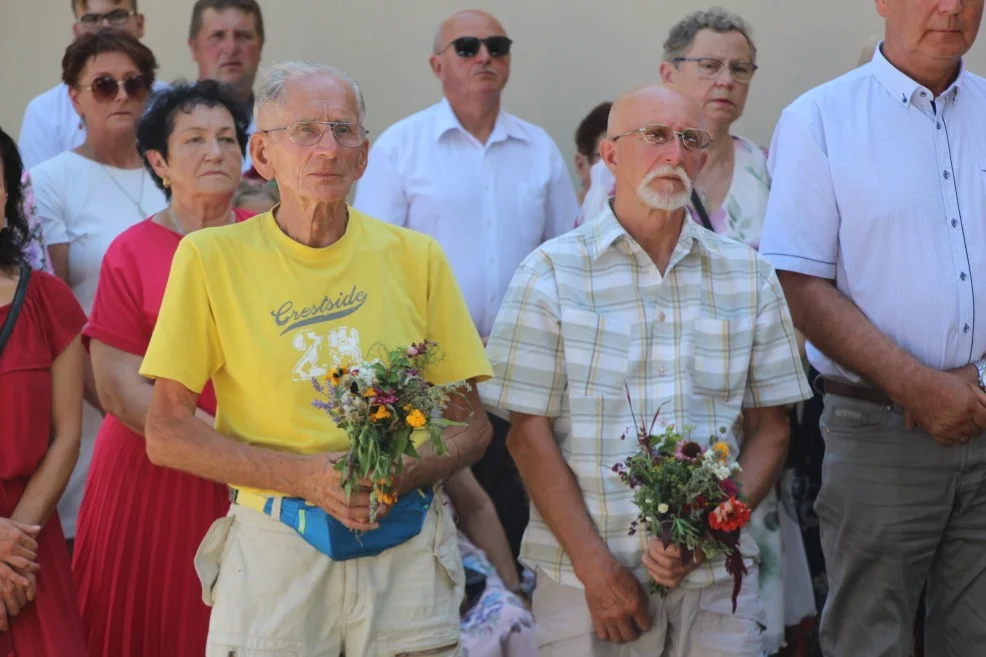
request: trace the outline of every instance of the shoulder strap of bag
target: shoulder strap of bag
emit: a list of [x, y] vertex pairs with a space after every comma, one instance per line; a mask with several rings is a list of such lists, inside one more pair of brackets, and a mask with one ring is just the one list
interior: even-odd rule
[[26, 265], [22, 265], [20, 272], [20, 277], [10, 310], [0, 330], [0, 353], [1, 355], [12, 333], [15, 324], [22, 308], [27, 294], [28, 283], [31, 276], [31, 271], [30, 267]]
[[712, 226], [707, 212], [699, 197], [697, 192], [693, 187], [691, 198], [693, 206], [700, 218], [703, 226], [710, 231], [715, 232]]

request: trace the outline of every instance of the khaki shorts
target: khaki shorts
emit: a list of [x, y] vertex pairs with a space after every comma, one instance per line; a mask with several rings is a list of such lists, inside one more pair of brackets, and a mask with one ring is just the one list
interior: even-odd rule
[[749, 566], [738, 600], [736, 614], [732, 613], [732, 579], [700, 588], [675, 588], [663, 599], [656, 594], [650, 597], [649, 611], [652, 622], [652, 628], [632, 643], [623, 645], [601, 641], [596, 638], [583, 589], [560, 585], [539, 569], [533, 603], [539, 657], [763, 657], [761, 636], [766, 618], [757, 594], [758, 572], [756, 566]]
[[335, 562], [313, 548], [291, 528], [257, 511], [233, 504], [229, 515], [213, 523], [195, 556], [195, 567], [203, 586], [203, 601], [213, 608], [205, 657], [303, 657], [347, 655], [351, 657], [449, 656], [458, 654], [459, 607], [464, 591], [464, 575], [452, 516], [437, 495], [420, 534], [409, 541], [373, 557]]

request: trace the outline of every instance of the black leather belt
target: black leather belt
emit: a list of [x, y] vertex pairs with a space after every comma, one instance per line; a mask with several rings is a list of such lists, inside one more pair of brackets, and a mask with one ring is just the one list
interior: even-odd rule
[[827, 379], [823, 379], [823, 389], [825, 393], [884, 405], [893, 406], [894, 402], [886, 393], [879, 389], [869, 388], [844, 383]]

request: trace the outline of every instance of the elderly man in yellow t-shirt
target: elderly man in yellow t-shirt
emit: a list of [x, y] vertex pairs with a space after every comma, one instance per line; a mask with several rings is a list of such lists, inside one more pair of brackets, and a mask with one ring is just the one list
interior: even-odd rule
[[[356, 491], [347, 502], [335, 465], [349, 442], [324, 411], [313, 408], [312, 381], [342, 363], [363, 359], [374, 345], [394, 346], [427, 340], [439, 343], [446, 357], [423, 375], [434, 383], [469, 380], [471, 407], [481, 409], [474, 385], [493, 373], [443, 251], [432, 238], [378, 221], [347, 206], [346, 196], [366, 167], [368, 153], [362, 95], [352, 78], [329, 66], [290, 62], [265, 71], [257, 96], [258, 129], [250, 144], [254, 166], [266, 179], [276, 179], [283, 201], [273, 210], [242, 223], [187, 235], [177, 251], [160, 315], [140, 373], [156, 380], [146, 424], [147, 450], [153, 462], [231, 485], [231, 515], [216, 522], [195, 557], [206, 603], [213, 605], [207, 655], [224, 655], [255, 650], [302, 655], [455, 654], [464, 577], [453, 522], [437, 496], [428, 507], [418, 535], [375, 555], [335, 561], [283, 518], [283, 507], [300, 501], [351, 529], [370, 532], [368, 493]], [[411, 460], [400, 483], [402, 498], [413, 498], [480, 458], [491, 433], [484, 413], [474, 413], [467, 429], [446, 436], [449, 454], [440, 458], [422, 449], [420, 460]], [[215, 429], [196, 417], [196, 398], [211, 378], [219, 405]]]

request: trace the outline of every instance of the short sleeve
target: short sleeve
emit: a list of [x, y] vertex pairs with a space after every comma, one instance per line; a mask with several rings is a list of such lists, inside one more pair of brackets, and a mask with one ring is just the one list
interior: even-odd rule
[[352, 207], [367, 215], [398, 226], [406, 226], [408, 215], [408, 204], [401, 177], [384, 146], [379, 142], [374, 144], [369, 153], [367, 167], [357, 186]]
[[769, 151], [768, 168], [771, 179], [771, 186], [759, 251], [779, 270], [787, 270], [830, 280], [835, 278], [840, 218], [827, 154], [823, 145], [824, 138], [818, 126], [811, 125], [809, 119], [790, 107], [781, 114]]
[[480, 337], [471, 318], [466, 304], [445, 255], [438, 243], [429, 238], [429, 271], [427, 309], [427, 339], [439, 344], [444, 357], [427, 375], [430, 381], [437, 383], [475, 379], [482, 381], [493, 375]]
[[85, 339], [94, 339], [116, 349], [140, 356], [144, 354], [154, 328], [148, 324], [143, 308], [140, 273], [133, 258], [129, 256], [122, 240], [129, 234], [125, 233], [114, 241], [104, 256], [100, 270], [97, 288], [88, 324], [84, 332]]
[[33, 270], [54, 273], [48, 256], [42, 223], [37, 211], [37, 206], [32, 182], [29, 173], [25, 171], [22, 177], [21, 185], [22, 189], [22, 211], [27, 222], [29, 234], [27, 243], [24, 250], [25, 258], [27, 262]]
[[189, 239], [184, 239], [180, 243], [173, 260], [159, 315], [139, 373], [148, 378], [163, 378], [177, 381], [192, 392], [201, 393], [206, 383], [224, 364], [224, 360], [201, 256]]
[[480, 386], [480, 394], [485, 405], [510, 411], [548, 417], [560, 417], [566, 384], [559, 305], [553, 277], [540, 273], [523, 263], [512, 279], [500, 308], [487, 344], [487, 354], [494, 369], [494, 378]]
[[68, 286], [55, 276], [42, 272], [34, 272], [32, 276], [32, 284], [38, 284], [40, 302], [48, 322], [47, 327], [47, 338], [52, 360], [56, 359], [64, 350], [81, 332], [86, 322], [85, 312]]
[[772, 269], [761, 285], [758, 295], [758, 305], [754, 331], [754, 341], [743, 404], [744, 408], [781, 406], [812, 398], [812, 392], [805, 377], [793, 323], [776, 273]]
[[72, 239], [64, 206], [62, 190], [56, 175], [57, 169], [53, 165], [57, 163], [50, 160], [31, 171], [31, 175], [38, 214], [41, 219], [45, 240], [48, 245], [69, 243]]
[[552, 174], [548, 189], [548, 196], [546, 200], [546, 209], [548, 213], [545, 239], [549, 239], [562, 234], [574, 228], [579, 223], [580, 211], [578, 200], [572, 180], [561, 154], [555, 143], [550, 141]]

